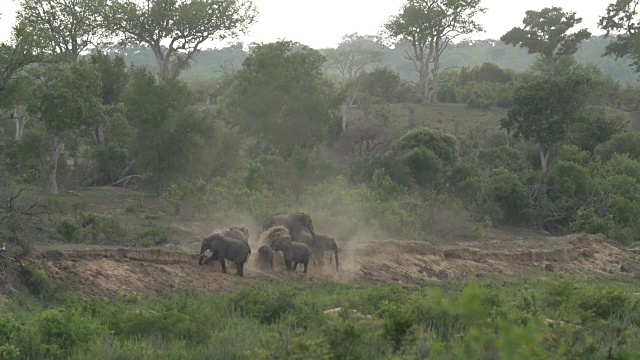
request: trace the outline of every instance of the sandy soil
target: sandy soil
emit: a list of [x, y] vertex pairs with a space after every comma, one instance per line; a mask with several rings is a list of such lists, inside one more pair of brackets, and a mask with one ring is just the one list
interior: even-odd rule
[[178, 290], [194, 290], [215, 293], [223, 293], [237, 289], [267, 284], [296, 284], [334, 282], [354, 285], [383, 284], [416, 285], [448, 279], [488, 278], [503, 279], [530, 276], [543, 276], [552, 272], [561, 272], [584, 276], [605, 276], [640, 273], [640, 257], [635, 250], [626, 250], [609, 241], [604, 235], [573, 235], [564, 237], [552, 237], [520, 242], [507, 239], [468, 243], [460, 243], [437, 247], [425, 242], [389, 240], [372, 243], [341, 246], [340, 271], [328, 264], [329, 254], [325, 254], [324, 267], [310, 265], [308, 274], [303, 274], [300, 268], [294, 273], [285, 270], [280, 252], [274, 260], [275, 271], [259, 271], [256, 266], [257, 246], [252, 246], [253, 253], [245, 269], [245, 278], [234, 276], [235, 270], [232, 263], [227, 262], [227, 274], [222, 273], [218, 261], [202, 267], [197, 264], [198, 244], [149, 249], [108, 247], [42, 249], [35, 252], [29, 261], [36, 262], [52, 277], [67, 283], [71, 291], [87, 297], [111, 298], [119, 294], [162, 295]]

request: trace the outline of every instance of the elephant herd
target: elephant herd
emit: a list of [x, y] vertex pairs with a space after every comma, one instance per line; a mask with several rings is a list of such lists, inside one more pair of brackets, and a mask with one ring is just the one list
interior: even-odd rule
[[[302, 265], [306, 274], [310, 260], [316, 265], [316, 257], [319, 264], [323, 265], [323, 256], [325, 251], [333, 251], [337, 271], [339, 267], [338, 249], [335, 239], [329, 236], [316, 234], [310, 216], [305, 213], [294, 213], [290, 214], [272, 216], [264, 223], [261, 238], [263, 245], [258, 248], [258, 256], [257, 263], [259, 268], [263, 270], [273, 269], [274, 252], [282, 251], [286, 269], [295, 271], [298, 265]], [[214, 234], [202, 240], [199, 261], [199, 265], [205, 265], [212, 261], [219, 261], [223, 272], [227, 274], [225, 260], [233, 261], [237, 270], [236, 275], [243, 277], [244, 266], [251, 254], [251, 249], [249, 245], [249, 230], [244, 227], [233, 227], [220, 234]], [[206, 258], [207, 249], [212, 255]]]

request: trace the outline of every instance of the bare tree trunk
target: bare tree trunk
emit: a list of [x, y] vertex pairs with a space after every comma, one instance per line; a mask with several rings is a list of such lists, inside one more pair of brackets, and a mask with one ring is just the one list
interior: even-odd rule
[[103, 123], [99, 123], [96, 128], [96, 140], [99, 145], [104, 145], [106, 144], [104, 130], [104, 125]]
[[52, 162], [53, 162], [50, 173], [49, 178], [49, 185], [50, 191], [54, 194], [58, 194], [57, 175], [58, 161], [60, 157], [61, 152], [64, 146], [63, 142], [60, 139], [58, 135], [54, 135], [53, 140], [53, 147]]
[[17, 117], [13, 120], [15, 120], [15, 139], [17, 140], [21, 138], [21, 131], [19, 117]]
[[550, 151], [546, 151], [540, 147], [539, 152], [539, 153], [541, 164], [542, 176], [546, 175], [548, 167], [548, 161], [550, 153]]
[[431, 104], [430, 93], [429, 88], [430, 90], [429, 71], [429, 64], [421, 64], [420, 72], [419, 74], [420, 78], [419, 80], [421, 95], [421, 103], [427, 105]]
[[30, 120], [29, 116], [26, 112], [23, 114], [20, 113], [20, 110], [18, 106], [14, 106], [11, 115], [15, 122], [15, 138], [16, 140], [21, 138], [23, 134], [25, 125]]
[[347, 120], [349, 113], [350, 110], [357, 96], [359, 89], [360, 85], [359, 81], [357, 85], [357, 86], [353, 93], [345, 104], [343, 104], [342, 111], [341, 132], [343, 134], [344, 134], [346, 130]]
[[414, 129], [417, 127], [417, 123], [415, 115], [415, 107], [411, 106], [408, 107], [409, 115], [409, 127], [410, 129]]

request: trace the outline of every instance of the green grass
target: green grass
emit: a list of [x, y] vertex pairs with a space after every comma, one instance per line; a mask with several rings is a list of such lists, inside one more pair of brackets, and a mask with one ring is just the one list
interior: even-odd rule
[[[639, 284], [637, 280], [627, 284], [614, 284], [565, 276], [505, 282], [461, 283], [450, 282], [439, 286], [405, 288], [400, 286], [351, 288], [343, 285], [331, 285], [295, 287], [258, 287], [220, 296], [189, 292], [171, 295], [165, 298], [125, 297], [109, 302], [71, 298], [56, 304], [22, 298], [0, 305], [0, 355], [19, 353], [15, 358], [127, 359], [184, 358], [249, 359], [386, 359], [394, 357], [406, 359], [562, 359], [567, 358], [598, 359], [603, 358], [632, 359], [640, 350], [640, 310], [634, 290]], [[375, 318], [367, 319], [345, 313], [337, 317], [326, 316], [323, 312], [340, 306]]]

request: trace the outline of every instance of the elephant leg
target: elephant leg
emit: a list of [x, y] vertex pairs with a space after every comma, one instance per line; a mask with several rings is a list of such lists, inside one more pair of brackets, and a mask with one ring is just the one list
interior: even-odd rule
[[304, 271], [305, 275], [307, 272], [308, 262], [309, 261], [305, 262], [302, 263], [304, 267]]
[[243, 277], [243, 270], [244, 262], [235, 262], [235, 263], [237, 270], [236, 275], [240, 275], [238, 276]]
[[292, 270], [295, 271], [297, 267], [298, 263], [299, 262], [294, 262]]
[[291, 269], [291, 263], [289, 259], [288, 261], [285, 257], [284, 262], [284, 264], [286, 269], [289, 270]]
[[223, 247], [223, 249], [220, 250], [218, 254], [219, 260], [221, 264], [222, 270], [223, 273], [227, 273], [226, 266], [225, 256], [226, 254]]

